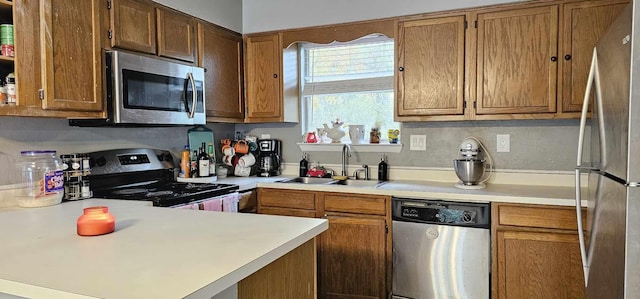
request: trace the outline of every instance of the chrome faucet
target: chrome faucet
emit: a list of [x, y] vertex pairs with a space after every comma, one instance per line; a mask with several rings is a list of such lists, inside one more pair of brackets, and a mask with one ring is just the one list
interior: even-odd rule
[[368, 165], [364, 164], [363, 166], [362, 164], [362, 168], [355, 170], [353, 176], [355, 180], [358, 180], [358, 173], [360, 172], [364, 172], [365, 175], [364, 180], [369, 180], [370, 178], [370, 174]]
[[344, 144], [342, 150], [342, 170], [341, 175], [344, 176], [348, 176], [347, 169], [346, 170], [347, 164], [347, 160], [351, 155], [351, 150], [349, 144]]

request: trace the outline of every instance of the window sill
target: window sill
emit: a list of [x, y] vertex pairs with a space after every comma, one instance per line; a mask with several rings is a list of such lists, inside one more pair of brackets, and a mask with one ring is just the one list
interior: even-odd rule
[[[356, 152], [367, 152], [390, 153], [400, 153], [402, 147], [401, 143], [396, 144], [382, 143], [377, 144], [349, 144], [352, 150]], [[336, 152], [341, 151], [344, 144], [342, 143], [297, 143], [300, 148], [302, 152]]]

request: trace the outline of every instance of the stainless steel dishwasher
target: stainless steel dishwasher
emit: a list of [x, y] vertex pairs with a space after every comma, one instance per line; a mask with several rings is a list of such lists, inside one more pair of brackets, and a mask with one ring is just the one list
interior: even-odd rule
[[490, 297], [490, 205], [486, 203], [473, 203], [399, 198], [393, 197], [392, 201], [393, 267], [392, 298], [433, 299], [481, 299]]

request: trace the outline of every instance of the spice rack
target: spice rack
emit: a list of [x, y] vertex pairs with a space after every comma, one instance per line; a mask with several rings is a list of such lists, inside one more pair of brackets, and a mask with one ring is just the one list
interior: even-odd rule
[[84, 199], [92, 197], [92, 193], [90, 189], [90, 183], [88, 177], [91, 173], [90, 162], [90, 158], [88, 154], [65, 154], [60, 156], [63, 164], [64, 184], [64, 191], [65, 189], [63, 200], [67, 201]]

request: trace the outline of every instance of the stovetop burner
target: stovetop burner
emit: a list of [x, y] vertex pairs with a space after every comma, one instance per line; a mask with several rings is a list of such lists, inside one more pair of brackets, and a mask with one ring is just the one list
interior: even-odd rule
[[152, 201], [154, 206], [169, 207], [202, 200], [235, 192], [239, 189], [239, 185], [214, 183], [206, 183], [200, 184], [175, 182], [174, 177], [175, 164], [171, 153], [165, 150], [149, 149], [116, 149], [89, 153], [92, 171], [89, 177], [94, 197], [131, 200], [145, 200]]
[[200, 184], [171, 182], [154, 182], [146, 185], [131, 187], [121, 187], [93, 190], [94, 197], [130, 200], [146, 200], [153, 201], [153, 206], [169, 207], [206, 199], [234, 192], [238, 190], [238, 185], [213, 183]]

